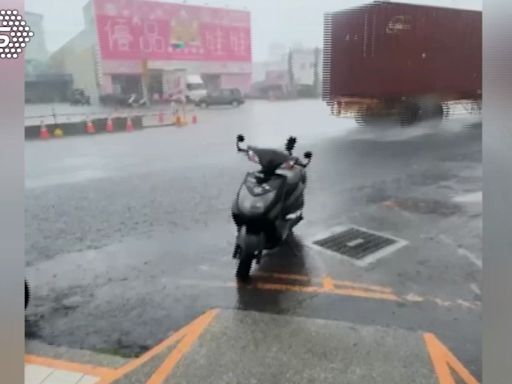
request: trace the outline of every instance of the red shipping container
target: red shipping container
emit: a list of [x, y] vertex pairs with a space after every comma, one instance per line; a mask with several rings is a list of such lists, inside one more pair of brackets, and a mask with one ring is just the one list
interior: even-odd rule
[[478, 11], [398, 3], [377, 2], [359, 7], [325, 15], [324, 64], [324, 100], [331, 101], [346, 97], [395, 102], [399, 100], [435, 95], [440, 101], [463, 99], [480, 99], [482, 85], [482, 13]]

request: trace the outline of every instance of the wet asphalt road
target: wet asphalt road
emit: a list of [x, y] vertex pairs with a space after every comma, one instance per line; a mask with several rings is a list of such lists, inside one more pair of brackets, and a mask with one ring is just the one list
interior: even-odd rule
[[[257, 101], [237, 109], [221, 108], [199, 112], [199, 124], [182, 128], [166, 127], [139, 132], [26, 143], [26, 259], [34, 296], [27, 317], [27, 337], [53, 344], [130, 356], [138, 355], [210, 307], [243, 309], [435, 332], [477, 377], [481, 377], [481, 310], [458, 305], [458, 301], [480, 303], [479, 282], [481, 271], [481, 202], [477, 201], [481, 186], [481, 127], [473, 117], [458, 117], [434, 128], [426, 124], [411, 128], [357, 128], [351, 119], [333, 119], [318, 100], [270, 103]], [[304, 222], [298, 227], [295, 240], [263, 261], [259, 271], [302, 274], [317, 277], [327, 273], [335, 279], [388, 286], [401, 295], [411, 294], [436, 298], [437, 302], [399, 303], [350, 297], [296, 292], [237, 289], [232, 286], [235, 265], [231, 257], [234, 235], [229, 209], [243, 174], [253, 166], [233, 149], [236, 134], [243, 133], [250, 144], [281, 146], [290, 133], [298, 137], [297, 151], [313, 150], [314, 155], [309, 174]], [[340, 225], [354, 225], [391, 234], [407, 241], [408, 245], [366, 267], [358, 267], [345, 260], [314, 251], [306, 245], [311, 237]]]

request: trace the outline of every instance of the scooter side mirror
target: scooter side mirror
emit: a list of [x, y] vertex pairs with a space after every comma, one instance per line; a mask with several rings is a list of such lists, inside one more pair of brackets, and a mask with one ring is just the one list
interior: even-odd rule
[[311, 160], [312, 156], [312, 152], [310, 151], [308, 151], [304, 153], [304, 158], [308, 159], [306, 160]]
[[245, 141], [245, 137], [241, 134], [240, 133], [237, 137], [236, 145], [237, 151], [242, 152], [246, 152], [246, 150], [240, 147], [240, 144], [244, 142]]
[[292, 152], [295, 147], [297, 140], [295, 137], [291, 136], [287, 140], [285, 148], [287, 152], [291, 155]]

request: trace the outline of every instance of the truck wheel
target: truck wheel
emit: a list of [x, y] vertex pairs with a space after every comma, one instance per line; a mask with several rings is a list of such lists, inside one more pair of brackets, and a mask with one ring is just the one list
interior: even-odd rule
[[366, 107], [362, 107], [358, 109], [355, 115], [355, 120], [358, 125], [362, 127], [365, 127], [366, 125], [367, 109]]
[[356, 123], [361, 127], [367, 127], [375, 124], [375, 116], [372, 116], [371, 110], [366, 106], [359, 108], [357, 112], [356, 111], [355, 119]]
[[432, 118], [436, 121], [440, 123], [443, 119], [445, 116], [445, 111], [442, 103], [438, 102], [433, 106], [432, 113]]
[[399, 121], [400, 125], [404, 127], [412, 125], [417, 122], [418, 122], [420, 114], [420, 106], [415, 102], [405, 102], [399, 109]]
[[434, 109], [434, 112], [435, 116], [443, 118], [445, 114], [444, 108], [442, 103], [437, 103]]
[[433, 100], [423, 100], [418, 103], [420, 110], [420, 115], [419, 120], [423, 121], [428, 120], [432, 121], [436, 123], [441, 122], [444, 116], [445, 116], [445, 112], [443, 104], [439, 101]]
[[238, 265], [236, 271], [236, 279], [240, 282], [250, 282], [250, 272], [252, 265], [253, 255], [249, 254], [243, 249], [240, 249]]

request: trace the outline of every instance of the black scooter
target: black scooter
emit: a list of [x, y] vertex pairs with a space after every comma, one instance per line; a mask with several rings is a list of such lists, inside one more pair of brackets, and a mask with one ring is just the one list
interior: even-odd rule
[[286, 151], [274, 149], [253, 147], [242, 148], [240, 144], [245, 141], [244, 135], [238, 135], [236, 145], [238, 152], [246, 154], [249, 160], [256, 163], [260, 166], [260, 170], [247, 173], [234, 202], [232, 208], [232, 214], [237, 230], [237, 235], [233, 258], [238, 259], [238, 266], [236, 270], [236, 278], [244, 283], [250, 279], [250, 272], [253, 260], [260, 264], [263, 251], [276, 248], [284, 242], [294, 227], [303, 219], [304, 193], [306, 182], [306, 174], [305, 169], [311, 161], [312, 153], [308, 151], [304, 153], [305, 163], [292, 153], [297, 141], [295, 137], [289, 137], [285, 147]]

